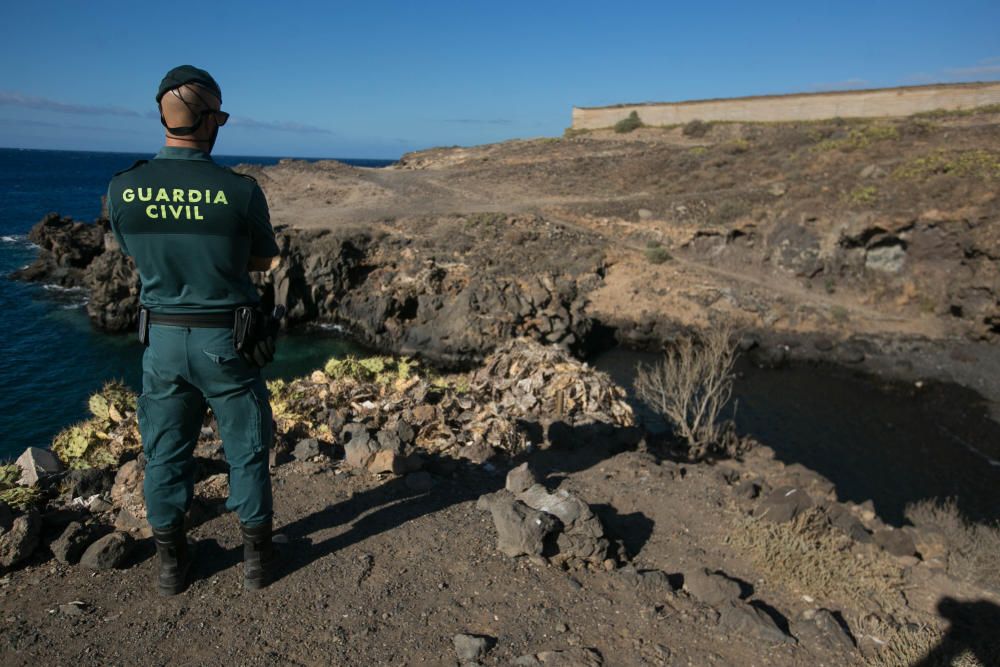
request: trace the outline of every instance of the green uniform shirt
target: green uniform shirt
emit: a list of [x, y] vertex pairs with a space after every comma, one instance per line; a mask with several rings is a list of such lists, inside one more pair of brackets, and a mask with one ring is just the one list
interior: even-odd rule
[[109, 186], [107, 200], [111, 228], [123, 251], [134, 258], [141, 280], [140, 303], [154, 311], [166, 313], [228, 310], [235, 306], [259, 303], [259, 294], [251, 282], [247, 266], [250, 256], [271, 257], [279, 255], [264, 194], [255, 180], [218, 165], [205, 153], [196, 149], [164, 146], [152, 161], [140, 163], [114, 176]]

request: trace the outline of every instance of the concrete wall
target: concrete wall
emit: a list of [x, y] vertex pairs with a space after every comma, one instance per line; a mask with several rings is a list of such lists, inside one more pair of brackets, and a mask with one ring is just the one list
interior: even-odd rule
[[964, 84], [944, 84], [883, 89], [736, 98], [672, 103], [651, 103], [605, 107], [573, 108], [572, 129], [591, 129], [606, 128], [625, 118], [634, 110], [646, 125], [670, 125], [686, 123], [693, 120], [712, 121], [755, 121], [760, 122], [814, 120], [831, 118], [904, 116], [924, 111], [965, 109], [1000, 103], [1000, 82]]

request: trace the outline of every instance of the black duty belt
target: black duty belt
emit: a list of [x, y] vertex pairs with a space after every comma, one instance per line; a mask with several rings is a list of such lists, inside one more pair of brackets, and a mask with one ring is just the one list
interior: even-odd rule
[[234, 311], [207, 313], [197, 313], [175, 314], [158, 313], [150, 311], [148, 323], [190, 327], [201, 327], [206, 328], [223, 327], [232, 328], [234, 324]]

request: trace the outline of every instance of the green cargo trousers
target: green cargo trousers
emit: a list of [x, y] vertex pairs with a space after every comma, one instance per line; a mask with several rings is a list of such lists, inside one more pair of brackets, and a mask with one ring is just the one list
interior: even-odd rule
[[208, 404], [215, 415], [230, 471], [227, 509], [235, 510], [241, 522], [251, 527], [272, 519], [272, 498], [268, 451], [272, 436], [272, 417], [266, 385], [258, 368], [247, 363], [235, 352], [231, 328], [205, 328], [155, 324], [150, 326], [149, 343], [143, 355], [143, 392], [138, 401], [138, 422], [146, 460], [144, 490], [149, 524], [156, 530], [167, 529], [181, 524], [192, 502], [194, 481], [193, 455]]

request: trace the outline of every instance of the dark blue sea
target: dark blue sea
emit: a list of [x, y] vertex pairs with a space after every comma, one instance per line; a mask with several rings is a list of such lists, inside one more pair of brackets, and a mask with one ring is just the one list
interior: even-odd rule
[[[110, 378], [122, 379], [138, 390], [141, 384], [141, 348], [131, 335], [106, 335], [92, 329], [84, 309], [86, 294], [44, 285], [22, 283], [7, 278], [10, 272], [33, 262], [37, 249], [26, 239], [30, 227], [50, 211], [88, 222], [99, 217], [102, 197], [112, 174], [149, 155], [139, 154], [0, 149], [0, 335], [0, 460], [16, 456], [29, 446], [47, 447], [58, 430], [87, 417], [86, 398]], [[276, 361], [264, 371], [270, 377], [286, 377], [302, 374], [318, 366], [329, 357], [360, 350], [335, 334], [313, 334], [285, 336], [280, 344]], [[238, 156], [213, 156], [217, 162], [231, 166], [241, 163], [276, 164], [278, 157]], [[340, 160], [352, 165], [374, 167], [389, 165], [393, 160]]]

